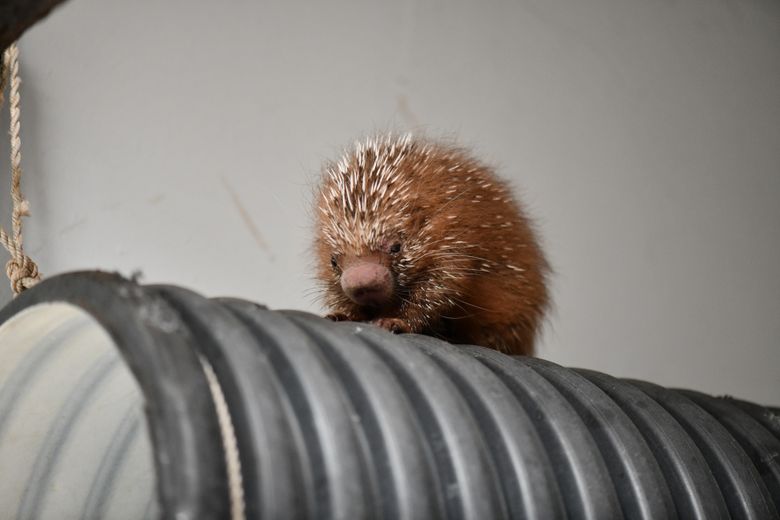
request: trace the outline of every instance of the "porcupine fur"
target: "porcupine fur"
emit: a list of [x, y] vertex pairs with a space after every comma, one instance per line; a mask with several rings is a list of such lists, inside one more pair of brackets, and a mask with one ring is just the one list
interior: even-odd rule
[[[316, 200], [315, 250], [318, 276], [331, 319], [372, 322], [395, 332], [413, 332], [438, 336], [451, 342], [481, 345], [510, 354], [531, 355], [549, 302], [547, 283], [549, 268], [531, 223], [506, 184], [487, 166], [456, 145], [426, 138], [389, 134], [360, 141], [337, 162], [325, 164]], [[342, 276], [356, 262], [367, 266], [379, 286], [376, 300], [369, 305], [358, 304], [345, 291]]]

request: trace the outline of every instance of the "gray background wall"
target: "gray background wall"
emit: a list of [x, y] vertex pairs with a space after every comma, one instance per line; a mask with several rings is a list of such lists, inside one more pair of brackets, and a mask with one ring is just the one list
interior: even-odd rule
[[[72, 0], [22, 39], [24, 188], [34, 211], [26, 226], [27, 247], [46, 274], [89, 268], [144, 272], [145, 281], [181, 284], [210, 295], [236, 295], [281, 308], [319, 309], [310, 294], [309, 199], [320, 162], [356, 138], [375, 129], [412, 129], [456, 136], [511, 177], [537, 219], [555, 269], [554, 293], [557, 304], [539, 353], [557, 362], [780, 405], [780, 5], [776, 1], [542, 0], [471, 2], [309, 2]], [[7, 192], [3, 188], [0, 208], [8, 214]]]

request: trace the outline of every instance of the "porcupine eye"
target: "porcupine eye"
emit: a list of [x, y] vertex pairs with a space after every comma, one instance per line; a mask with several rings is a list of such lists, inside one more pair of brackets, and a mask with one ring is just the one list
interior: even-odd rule
[[390, 247], [389, 252], [392, 254], [396, 254], [400, 252], [401, 248], [401, 244], [398, 242], [396, 242]]
[[338, 264], [337, 260], [336, 255], [332, 255], [331, 258], [331, 265], [334, 270], [338, 268]]

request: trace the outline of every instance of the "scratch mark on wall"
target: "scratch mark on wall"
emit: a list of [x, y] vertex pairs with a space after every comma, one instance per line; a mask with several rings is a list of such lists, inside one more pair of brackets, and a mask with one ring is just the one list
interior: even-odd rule
[[220, 176], [223, 186], [231, 198], [234, 206], [258, 246], [262, 249], [266, 251], [272, 260], [274, 258], [268, 245], [243, 204], [242, 203], [236, 192], [229, 183], [226, 177]]
[[87, 221], [86, 217], [82, 217], [74, 222], [60, 229], [59, 232], [60, 235], [64, 235], [86, 223]]
[[102, 204], [100, 209], [105, 212], [118, 210], [122, 205], [122, 201], [110, 201]]
[[420, 125], [419, 121], [411, 109], [407, 96], [403, 94], [397, 95], [397, 109], [400, 115], [404, 120], [408, 126], [412, 128], [419, 127]]
[[151, 205], [156, 205], [163, 201], [165, 199], [165, 195], [164, 193], [160, 193], [146, 200]]

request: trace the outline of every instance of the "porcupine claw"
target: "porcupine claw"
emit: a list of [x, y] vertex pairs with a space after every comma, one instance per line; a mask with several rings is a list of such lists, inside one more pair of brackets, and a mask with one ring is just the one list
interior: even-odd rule
[[407, 322], [401, 319], [395, 318], [377, 318], [379, 319], [372, 320], [371, 323], [389, 331], [395, 334], [407, 333], [411, 332], [411, 328]]
[[333, 321], [351, 321], [349, 317], [346, 314], [342, 313], [330, 313], [325, 316], [325, 318], [330, 320]]

